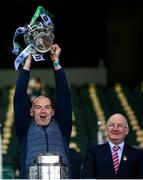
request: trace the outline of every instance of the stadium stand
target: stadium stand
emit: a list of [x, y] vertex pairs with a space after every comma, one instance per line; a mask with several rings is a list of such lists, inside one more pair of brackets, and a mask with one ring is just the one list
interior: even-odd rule
[[[143, 147], [143, 96], [142, 83], [135, 87], [128, 87], [120, 83], [116, 83], [111, 86], [105, 86], [98, 84], [93, 83], [89, 83], [79, 86], [75, 85], [71, 85], [72, 98], [73, 104], [73, 123], [72, 136], [70, 146], [76, 152], [81, 156], [81, 163], [85, 155], [87, 147], [92, 144], [99, 143], [99, 139], [98, 134], [100, 131], [102, 140], [106, 142], [106, 134], [105, 129], [106, 121], [109, 116], [114, 113], [121, 113], [125, 115], [129, 119], [130, 132], [127, 139], [131, 145], [141, 148]], [[19, 148], [14, 128], [13, 105], [13, 95], [15, 87], [13, 86], [8, 86], [0, 90], [0, 116], [1, 114], [0, 122], [2, 126], [2, 142], [3, 164], [3, 179], [11, 179], [18, 178], [19, 172]], [[46, 84], [45, 87], [45, 93], [50, 97], [55, 98], [56, 93], [54, 87]]]

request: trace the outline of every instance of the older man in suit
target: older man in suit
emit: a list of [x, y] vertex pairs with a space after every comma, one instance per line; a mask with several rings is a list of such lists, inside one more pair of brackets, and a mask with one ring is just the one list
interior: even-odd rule
[[115, 114], [110, 117], [109, 118], [107, 122], [107, 133], [109, 140], [107, 143], [99, 145], [95, 145], [91, 146], [87, 152], [83, 168], [82, 177], [82, 178], [91, 179], [96, 179], [94, 178], [101, 179], [139, 179], [143, 179], [143, 151], [131, 146], [126, 144], [125, 139], [129, 131], [128, 123], [126, 118], [121, 114]]

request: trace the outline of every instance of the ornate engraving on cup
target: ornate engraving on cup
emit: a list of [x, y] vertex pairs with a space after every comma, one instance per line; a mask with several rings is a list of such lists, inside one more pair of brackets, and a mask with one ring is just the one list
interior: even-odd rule
[[25, 26], [27, 30], [26, 31], [24, 35], [24, 38], [25, 42], [27, 45], [31, 43], [34, 47], [37, 52], [44, 53], [50, 50], [51, 46], [53, 45], [55, 36], [54, 37], [53, 29], [54, 31], [54, 26], [55, 25], [51, 24], [47, 26], [45, 26], [45, 24], [41, 22], [36, 22], [35, 24], [30, 26], [31, 25], [27, 25]]

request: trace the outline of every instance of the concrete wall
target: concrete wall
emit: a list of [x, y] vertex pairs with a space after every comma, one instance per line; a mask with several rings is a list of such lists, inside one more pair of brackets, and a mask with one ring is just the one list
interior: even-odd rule
[[[101, 67], [97, 68], [65, 68], [65, 71], [68, 79], [71, 84], [75, 85], [79, 85], [91, 82], [93, 82], [105, 85], [107, 84], [107, 79], [106, 81], [107, 75], [106, 70], [104, 67]], [[17, 79], [18, 73], [18, 71], [14, 70], [0, 70], [0, 87], [3, 87], [8, 85], [15, 84]], [[35, 77], [39, 77], [46, 83], [52, 86], [54, 85], [54, 81], [53, 70], [51, 69], [34, 69], [32, 70], [31, 71], [31, 78]]]

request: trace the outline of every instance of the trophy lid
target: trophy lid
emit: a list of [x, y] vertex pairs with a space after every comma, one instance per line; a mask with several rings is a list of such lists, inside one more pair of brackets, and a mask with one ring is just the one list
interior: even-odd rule
[[57, 155], [58, 154], [47, 152], [49, 153], [42, 153], [38, 154], [37, 159], [36, 160], [37, 164], [61, 164], [61, 156]]

